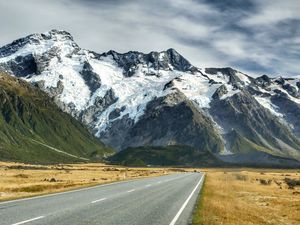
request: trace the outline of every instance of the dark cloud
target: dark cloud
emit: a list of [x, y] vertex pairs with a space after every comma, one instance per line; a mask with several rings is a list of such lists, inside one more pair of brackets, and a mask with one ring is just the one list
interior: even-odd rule
[[[30, 33], [42, 32], [53, 28], [64, 29], [72, 33], [75, 39], [82, 47], [100, 52], [112, 49], [122, 52], [133, 50], [148, 52], [153, 50], [160, 51], [171, 47], [176, 49], [195, 65], [201, 67], [231, 66], [258, 76], [262, 73], [277, 75], [284, 74], [296, 75], [300, 73], [300, 68], [298, 64], [300, 48], [300, 2], [296, 0], [206, 0], [110, 0], [60, 0], [52, 1], [30, 0], [25, 1], [13, 0], [8, 1], [0, 0], [0, 7], [2, 11], [0, 15], [0, 25], [1, 29], [0, 46]], [[18, 15], [19, 20], [13, 15]]]

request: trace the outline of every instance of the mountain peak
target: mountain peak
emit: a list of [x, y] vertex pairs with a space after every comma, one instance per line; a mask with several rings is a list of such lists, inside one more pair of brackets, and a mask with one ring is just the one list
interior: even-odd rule
[[73, 36], [68, 32], [64, 30], [62, 30], [52, 29], [52, 30], [45, 32], [41, 33], [37, 33], [29, 35], [24, 38], [20, 38], [23, 39], [28, 39], [34, 42], [34, 41], [51, 40], [55, 41], [68, 40], [74, 41], [73, 38]]
[[165, 51], [166, 52], [169, 54], [178, 55], [180, 55], [174, 48], [170, 48]]
[[128, 76], [132, 76], [136, 71], [136, 70], [140, 64], [146, 67], [154, 69], [151, 73], [155, 73], [160, 70], [176, 70], [184, 72], [191, 71], [195, 67], [190, 64], [190, 62], [181, 55], [174, 49], [171, 48], [161, 52], [153, 51], [147, 54], [137, 51], [130, 51], [126, 53], [119, 53], [115, 51], [111, 50], [101, 55], [105, 57], [110, 55], [115, 60], [119, 67], [122, 67], [124, 70], [124, 75]]
[[46, 33], [58, 35], [72, 36], [68, 31], [62, 30], [53, 29], [47, 32], [44, 33]]
[[32, 34], [22, 38], [16, 40], [11, 43], [4, 46], [0, 48], [0, 57], [6, 57], [15, 53], [27, 45], [33, 45], [37, 46], [38, 45], [42, 45], [49, 46], [50, 42], [52, 42], [52, 44], [56, 42], [65, 42], [72, 43], [73, 47], [78, 45], [74, 42], [72, 35], [68, 32], [63, 30], [58, 30], [54, 29], [47, 32], [42, 33], [38, 33]]
[[[68, 56], [78, 53], [81, 49], [75, 42], [71, 34], [64, 30], [53, 29], [47, 32], [32, 34], [14, 41], [11, 43], [0, 48], [0, 58], [7, 60], [13, 59], [19, 56], [19, 61], [23, 61], [22, 62], [26, 68], [29, 61], [36, 61], [36, 56], [44, 58], [52, 58], [56, 56], [61, 59], [61, 54]], [[112, 57], [119, 67], [122, 67], [125, 76], [129, 77], [135, 74], [137, 70], [140, 66], [147, 68], [147, 74], [156, 75], [161, 75], [160, 71], [171, 71], [175, 70], [185, 72], [194, 72], [196, 67], [192, 66], [188, 60], [186, 59], [173, 48], [172, 48], [159, 52], [155, 51], [148, 53], [144, 53], [137, 51], [130, 51], [126, 53], [121, 53], [111, 50], [103, 54], [99, 54], [92, 52], [96, 58], [106, 57], [108, 56]], [[27, 75], [36, 70], [35, 67], [25, 74]], [[14, 64], [21, 65], [17, 60]], [[17, 75], [19, 74], [13, 70], [12, 72]], [[26, 62], [23, 63], [24, 58]]]

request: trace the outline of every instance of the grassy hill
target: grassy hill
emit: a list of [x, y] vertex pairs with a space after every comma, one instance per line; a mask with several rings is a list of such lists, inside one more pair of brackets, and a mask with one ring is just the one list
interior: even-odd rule
[[112, 149], [106, 147], [97, 139], [81, 124], [69, 115], [61, 111], [52, 100], [43, 92], [29, 84], [21, 80], [10, 76], [0, 71], [0, 160], [11, 161], [16, 161], [36, 163], [54, 163], [71, 162], [100, 160], [105, 156], [113, 153]]
[[163, 147], [157, 146], [147, 146], [132, 148], [128, 148], [112, 156], [109, 160], [113, 163], [115, 163], [127, 166], [144, 166], [148, 165], [155, 166], [195, 166], [199, 167], [210, 166], [217, 166], [226, 165], [222, 161], [218, 159], [211, 153], [207, 151], [198, 151], [194, 148], [187, 146], [172, 145], [174, 146], [167, 146]]

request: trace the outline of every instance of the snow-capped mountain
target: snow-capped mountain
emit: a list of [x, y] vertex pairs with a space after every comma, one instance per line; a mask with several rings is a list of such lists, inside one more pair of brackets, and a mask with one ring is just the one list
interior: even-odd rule
[[68, 32], [53, 30], [42, 34], [34, 34], [18, 40], [0, 48], [0, 68], [37, 86], [53, 97], [59, 107], [87, 125], [93, 133], [105, 143], [119, 150], [132, 146], [155, 145], [188, 145], [196, 148], [200, 151], [211, 151], [225, 160], [252, 162], [266, 161], [273, 157], [284, 157], [300, 160], [300, 78], [271, 78], [266, 75], [254, 78], [231, 68], [198, 68], [190, 64], [186, 59], [173, 49], [146, 54], [134, 51], [123, 54], [112, 51], [100, 54], [80, 48]]

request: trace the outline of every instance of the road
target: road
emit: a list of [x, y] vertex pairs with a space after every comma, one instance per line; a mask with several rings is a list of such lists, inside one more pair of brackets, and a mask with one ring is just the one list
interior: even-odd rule
[[0, 203], [0, 225], [40, 224], [45, 225], [180, 225], [185, 225], [190, 223], [191, 215], [205, 176], [201, 173], [182, 173], [180, 174], [175, 174], [115, 183], [54, 194], [26, 199], [17, 200]]

